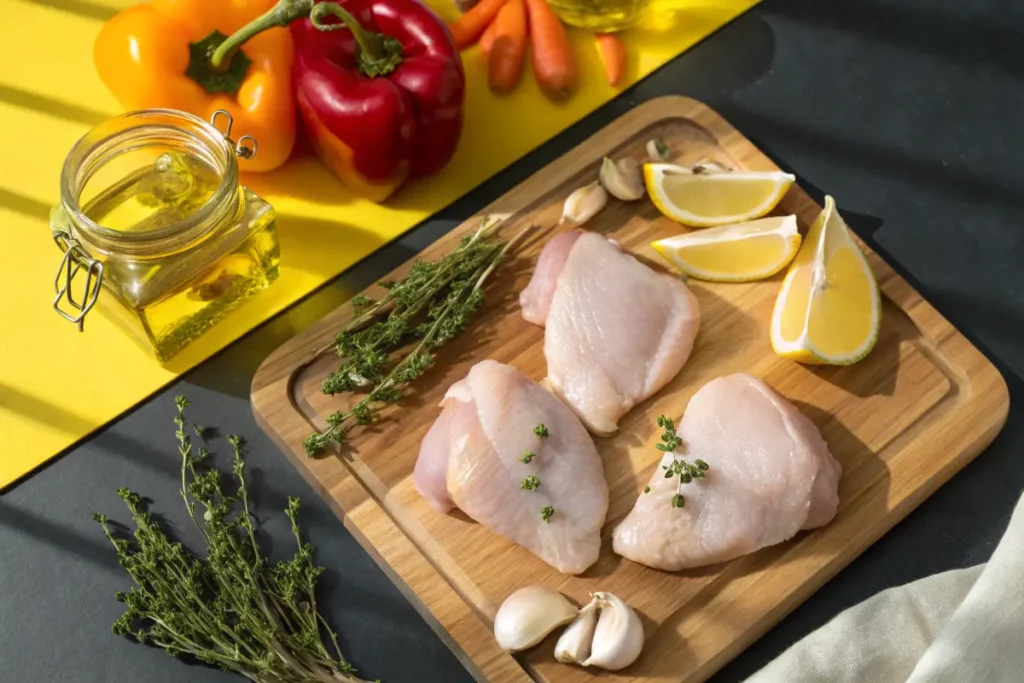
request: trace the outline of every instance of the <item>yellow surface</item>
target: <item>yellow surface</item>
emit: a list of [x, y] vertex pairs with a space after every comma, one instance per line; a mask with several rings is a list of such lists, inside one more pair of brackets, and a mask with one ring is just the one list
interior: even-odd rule
[[[530, 73], [512, 96], [496, 99], [486, 88], [486, 75], [475, 48], [463, 53], [469, 85], [465, 129], [456, 157], [441, 175], [406, 187], [384, 207], [351, 198], [312, 158], [296, 159], [271, 175], [247, 177], [245, 183], [276, 206], [282, 250], [282, 275], [276, 284], [221, 323], [164, 367], [96, 311], [89, 315], [84, 335], [52, 311], [53, 279], [60, 255], [48, 232], [48, 212], [58, 195], [60, 170], [66, 152], [92, 125], [120, 111], [95, 74], [91, 57], [93, 40], [103, 21], [131, 0], [0, 0], [0, 163], [0, 234], [4, 254], [0, 283], [0, 487], [5, 486], [128, 409], [216, 351], [446, 205], [615, 96], [616, 92], [606, 84], [592, 36], [573, 31], [582, 78], [581, 90], [566, 104], [554, 104], [543, 98]], [[629, 83], [637, 81], [753, 5], [758, 0], [657, 0], [643, 26], [624, 34], [629, 48]], [[452, 0], [431, 0], [448, 19], [456, 14]]]
[[810, 227], [806, 238], [783, 282], [773, 313], [771, 340], [773, 348], [780, 356], [804, 363], [845, 365], [857, 362], [869, 353], [878, 339], [881, 317], [881, 306], [877, 284], [869, 264], [837, 210], [832, 197], [826, 196], [825, 207]]

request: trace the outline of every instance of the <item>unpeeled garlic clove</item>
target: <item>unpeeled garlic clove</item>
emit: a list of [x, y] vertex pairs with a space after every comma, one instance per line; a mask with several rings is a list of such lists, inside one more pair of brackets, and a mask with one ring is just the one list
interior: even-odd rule
[[617, 198], [624, 201], [634, 201], [644, 196], [645, 190], [639, 164], [632, 157], [626, 157], [616, 162], [605, 156], [600, 171], [600, 183], [607, 191]]
[[518, 590], [508, 596], [499, 608], [494, 620], [494, 633], [499, 646], [508, 653], [527, 649], [537, 644], [555, 629], [572, 621], [576, 616], [578, 610], [560, 593], [544, 586], [529, 586]]
[[608, 670], [616, 671], [632, 664], [639, 656], [644, 644], [643, 626], [638, 616], [625, 602], [611, 593], [598, 592], [593, 594], [600, 607], [600, 614], [592, 642], [590, 656], [582, 662], [582, 666], [594, 666]]
[[650, 159], [654, 161], [666, 161], [670, 155], [670, 147], [660, 138], [653, 138], [646, 143], [646, 151]]
[[556, 645], [554, 653], [557, 661], [564, 663], [580, 664], [589, 658], [598, 618], [598, 600], [594, 598], [580, 610], [575, 620], [560, 637]]
[[571, 193], [565, 202], [560, 223], [576, 226], [582, 225], [588, 221], [602, 209], [607, 204], [607, 192], [599, 182], [595, 182], [578, 189]]
[[711, 159], [705, 159], [696, 163], [692, 168], [692, 172], [695, 174], [707, 174], [729, 172], [731, 169]]

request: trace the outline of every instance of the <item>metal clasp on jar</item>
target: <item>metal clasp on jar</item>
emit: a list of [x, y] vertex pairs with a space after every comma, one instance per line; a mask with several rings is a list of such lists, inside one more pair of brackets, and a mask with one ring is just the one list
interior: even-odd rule
[[[54, 283], [55, 297], [53, 301], [53, 309], [67, 320], [77, 325], [80, 332], [84, 330], [84, 318], [95, 305], [98, 299], [103, 278], [104, 266], [102, 262], [92, 257], [81, 244], [69, 231], [62, 230], [54, 232], [54, 240], [64, 253], [57, 272]], [[236, 143], [230, 137], [234, 119], [227, 110], [217, 110], [212, 115], [209, 122], [234, 148], [235, 155], [244, 159], [251, 159], [257, 152], [257, 140], [249, 135], [244, 135]], [[81, 269], [85, 271], [86, 280], [80, 301], [76, 300], [72, 286], [75, 278]], [[62, 300], [66, 300], [67, 304], [72, 310], [68, 311], [61, 307]], [[225, 127], [222, 131], [218, 124], [219, 119], [225, 119]]]
[[[67, 320], [78, 325], [79, 331], [84, 331], [84, 317], [94, 306], [98, 298], [103, 276], [104, 265], [91, 257], [80, 244], [68, 232], [59, 231], [54, 234], [55, 241], [64, 253], [54, 281], [56, 295], [53, 302], [53, 309]], [[73, 294], [72, 283], [78, 272], [84, 268], [87, 273], [81, 303], [77, 302]], [[61, 309], [60, 303], [63, 298], [78, 314]]]
[[[210, 124], [220, 132], [228, 142], [232, 142], [230, 135], [233, 124], [233, 118], [228, 111], [222, 109], [214, 112], [211, 117]], [[235, 143], [235, 154], [239, 157], [245, 159], [250, 159], [255, 156], [257, 149], [257, 141], [251, 135], [245, 135]], [[226, 126], [222, 132], [217, 122], [220, 117], [226, 119]]]

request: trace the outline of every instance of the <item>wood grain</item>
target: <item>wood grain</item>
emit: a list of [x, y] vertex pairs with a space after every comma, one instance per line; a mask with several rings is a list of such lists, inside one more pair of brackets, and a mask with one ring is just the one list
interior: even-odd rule
[[[1009, 395], [998, 370], [881, 259], [865, 248], [883, 293], [883, 328], [877, 348], [863, 361], [851, 367], [808, 367], [777, 358], [769, 346], [768, 322], [782, 276], [747, 284], [690, 283], [701, 304], [703, 323], [693, 355], [676, 380], [623, 418], [618, 436], [597, 440], [611, 494], [604, 549], [597, 564], [580, 577], [567, 577], [461, 514], [438, 515], [415, 493], [411, 478], [420, 440], [438, 414], [437, 404], [447, 387], [485, 357], [512, 364], [536, 380], [545, 377], [541, 330], [521, 320], [516, 297], [530, 277], [536, 255], [554, 230], [540, 230], [494, 280], [484, 310], [465, 336], [441, 351], [437, 365], [418, 382], [417, 392], [400, 408], [387, 410], [377, 426], [353, 434], [352, 449], [313, 460], [304, 457], [302, 439], [353, 398], [322, 396], [318, 383], [333, 368], [333, 357], [316, 355], [351, 314], [344, 306], [273, 352], [254, 377], [251, 400], [258, 421], [478, 680], [580, 683], [591, 680], [695, 683], [706, 679], [817, 589], [979, 453], [992, 440], [1006, 419]], [[739, 370], [755, 373], [791, 400], [815, 422], [843, 467], [838, 515], [831, 525], [731, 562], [688, 572], [664, 573], [614, 556], [607, 536], [634, 503], [658, 461], [656, 414], [681, 415], [690, 396], [709, 379]], [[530, 224], [554, 226], [568, 192], [594, 179], [602, 155], [643, 157], [645, 141], [658, 134], [690, 163], [709, 157], [739, 169], [775, 170], [770, 160], [712, 110], [693, 100], [674, 97], [650, 101], [632, 111], [533, 176], [424, 252], [423, 259], [439, 257], [486, 213], [509, 213], [509, 232]], [[503, 599], [516, 588], [535, 583], [550, 585], [582, 604], [593, 589], [615, 592], [636, 608], [645, 623], [647, 644], [639, 662], [619, 674], [598, 673], [555, 663], [551, 640], [516, 659], [498, 650], [491, 634], [492, 617]], [[660, 268], [650, 241], [686, 230], [659, 215], [650, 202], [612, 203], [586, 227], [614, 236], [629, 250]], [[801, 189], [792, 188], [777, 211], [796, 214], [804, 231], [820, 209]]]

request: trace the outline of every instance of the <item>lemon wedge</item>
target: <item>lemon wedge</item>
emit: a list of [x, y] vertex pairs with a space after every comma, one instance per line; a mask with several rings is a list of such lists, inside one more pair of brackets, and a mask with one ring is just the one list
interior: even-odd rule
[[687, 275], [698, 279], [722, 282], [745, 282], [766, 278], [779, 272], [793, 259], [799, 248], [801, 240], [795, 215], [767, 218], [740, 224], [707, 229], [656, 241], [652, 245], [664, 259]]
[[696, 227], [705, 227], [732, 224], [763, 217], [775, 207], [795, 180], [793, 175], [780, 172], [726, 172], [693, 174], [689, 169], [670, 164], [645, 164], [644, 169], [644, 180], [649, 195], [656, 206], [666, 216], [683, 224]]
[[773, 312], [770, 335], [772, 347], [779, 356], [804, 363], [846, 365], [859, 361], [869, 353], [878, 339], [881, 319], [881, 302], [877, 283], [865, 256], [857, 244], [836, 208], [832, 197], [826, 196], [825, 207], [812, 224], [784, 279]]

